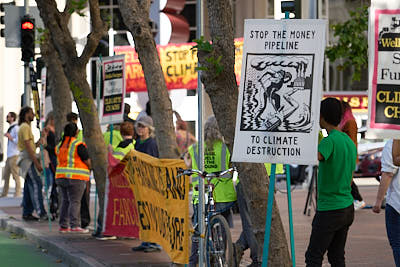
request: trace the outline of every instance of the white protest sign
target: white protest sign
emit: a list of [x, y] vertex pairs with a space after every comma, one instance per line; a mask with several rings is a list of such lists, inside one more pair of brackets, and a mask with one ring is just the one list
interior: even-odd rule
[[327, 24], [325, 20], [245, 20], [242, 70], [237, 113], [235, 138], [232, 161], [241, 162], [308, 164], [316, 164], [319, 124], [319, 113], [321, 97], [323, 65], [325, 42], [325, 35]]
[[120, 55], [116, 56], [103, 58], [102, 64], [103, 70], [103, 98], [101, 111], [101, 124], [112, 124], [119, 123], [123, 122], [124, 105], [125, 91], [125, 55]]
[[378, 138], [399, 138], [400, 122], [400, 1], [389, 0], [381, 1], [374, 0], [371, 4], [369, 20], [369, 32], [368, 36], [369, 56], [369, 97], [368, 136]]

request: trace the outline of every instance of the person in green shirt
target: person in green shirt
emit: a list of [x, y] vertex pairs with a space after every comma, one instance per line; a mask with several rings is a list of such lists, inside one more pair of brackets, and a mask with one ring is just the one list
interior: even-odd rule
[[345, 245], [348, 231], [354, 219], [354, 213], [353, 198], [351, 194], [351, 184], [356, 163], [356, 157], [357, 153], [355, 145], [348, 135], [340, 131], [338, 127], [342, 116], [343, 111], [339, 100], [332, 98], [326, 98], [321, 103], [320, 124], [321, 128], [326, 129], [328, 133], [327, 137], [322, 139], [318, 147], [319, 172], [318, 177], [318, 191], [317, 210], [312, 223], [312, 230], [308, 248], [305, 255], [306, 266], [321, 266], [325, 252], [327, 251], [328, 259], [329, 263], [333, 266], [345, 266]]

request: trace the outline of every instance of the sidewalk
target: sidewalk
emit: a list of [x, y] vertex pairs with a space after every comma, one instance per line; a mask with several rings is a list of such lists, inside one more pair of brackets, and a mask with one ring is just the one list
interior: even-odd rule
[[[31, 240], [39, 245], [64, 262], [73, 266], [112, 266], [116, 267], [123, 266], [170, 266], [169, 258], [165, 252], [155, 253], [133, 252], [130, 247], [139, 245], [141, 241], [123, 239], [108, 241], [100, 241], [92, 238], [90, 234], [58, 234], [58, 222], [52, 222], [51, 232], [47, 222], [24, 222], [21, 218], [20, 200], [15, 201], [5, 198], [0, 198], [0, 226], [14, 232], [26, 235]], [[380, 214], [375, 214], [369, 209], [364, 209], [356, 212], [355, 220], [350, 230], [346, 247], [346, 260], [347, 266], [394, 266], [391, 249], [388, 243], [384, 223], [384, 211]], [[293, 217], [294, 223], [296, 266], [304, 266], [304, 254], [308, 244], [312, 219], [314, 212], [312, 211], [310, 216], [303, 215], [303, 211], [307, 194], [306, 190], [297, 187], [292, 193]], [[285, 194], [278, 191], [276, 197], [282, 218], [289, 241], [287, 203]], [[373, 204], [378, 186], [360, 186], [360, 190], [367, 204]], [[235, 227], [232, 231], [232, 240], [236, 241], [241, 231], [240, 215], [234, 214]], [[247, 250], [241, 266], [250, 265], [249, 252]], [[325, 259], [324, 266], [330, 266]]]

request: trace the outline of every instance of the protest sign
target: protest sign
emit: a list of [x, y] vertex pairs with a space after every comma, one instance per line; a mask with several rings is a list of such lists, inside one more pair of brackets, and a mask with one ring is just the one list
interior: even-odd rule
[[370, 10], [368, 43], [369, 47], [369, 110], [368, 129], [369, 135], [382, 138], [398, 138], [398, 132], [400, 129], [400, 2], [395, 0], [390, 0], [386, 1], [372, 1]]
[[[163, 71], [166, 84], [168, 90], [177, 89], [197, 89], [197, 49], [192, 49], [197, 43], [183, 43], [179, 44], [157, 45], [161, 66]], [[127, 46], [117, 46], [114, 50], [116, 55], [126, 55], [126, 92], [141, 92], [147, 90], [143, 71], [137, 54], [134, 47]], [[242, 54], [243, 41], [241, 37], [235, 40], [235, 73], [237, 81], [240, 82], [240, 77]]]
[[103, 79], [103, 105], [101, 110], [101, 124], [108, 124], [121, 123], [123, 120], [124, 105], [125, 91], [125, 66], [124, 55], [118, 55], [120, 56], [107, 57], [102, 59]]
[[176, 177], [178, 168], [185, 168], [184, 160], [164, 159], [157, 159], [146, 154], [131, 150], [122, 161], [109, 169], [106, 189], [104, 229], [104, 234], [129, 237], [138, 237], [143, 241], [159, 243], [174, 263], [188, 264], [189, 254], [189, 176]]
[[[34, 103], [34, 111], [37, 124], [38, 129], [39, 128], [40, 122], [40, 117], [41, 113], [40, 108], [40, 102], [39, 91], [37, 85], [37, 78], [32, 61], [31, 63], [30, 61], [29, 65], [30, 83], [32, 91], [32, 96]], [[29, 107], [29, 102], [28, 105]]]
[[317, 160], [317, 150], [319, 123], [319, 114], [322, 86], [322, 76], [325, 42], [326, 20], [245, 20], [242, 68], [242, 76], [240, 84], [234, 145], [232, 161], [247, 162], [260, 162], [306, 164], [315, 164]]
[[106, 182], [104, 224], [103, 222], [104, 227], [103, 231], [105, 235], [123, 237], [130, 237], [139, 238], [139, 216], [134, 195], [127, 179], [124, 174], [124, 170], [126, 165], [126, 161], [119, 161], [112, 158], [112, 154], [109, 152], [108, 159], [109, 164], [108, 169], [108, 176]]

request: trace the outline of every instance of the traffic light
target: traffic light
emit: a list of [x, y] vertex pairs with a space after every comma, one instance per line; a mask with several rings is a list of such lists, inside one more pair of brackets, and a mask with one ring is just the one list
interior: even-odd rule
[[34, 61], [35, 51], [35, 20], [26, 14], [21, 20], [21, 48], [22, 56], [21, 60], [25, 62], [29, 62], [32, 58]]

